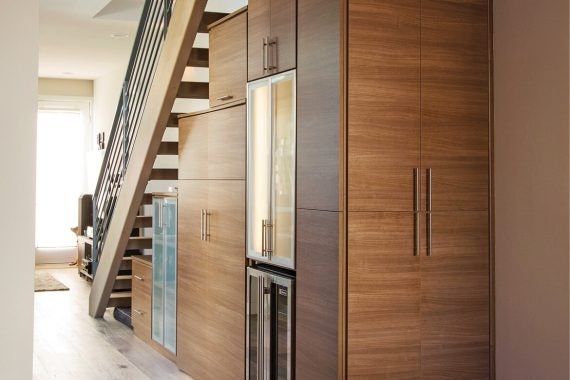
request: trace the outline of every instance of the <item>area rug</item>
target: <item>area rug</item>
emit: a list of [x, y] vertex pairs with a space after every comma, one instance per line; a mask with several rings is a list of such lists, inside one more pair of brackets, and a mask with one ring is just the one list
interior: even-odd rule
[[50, 273], [46, 272], [41, 272], [35, 271], [35, 292], [50, 291], [60, 291], [69, 290], [69, 288], [59, 281], [53, 277]]

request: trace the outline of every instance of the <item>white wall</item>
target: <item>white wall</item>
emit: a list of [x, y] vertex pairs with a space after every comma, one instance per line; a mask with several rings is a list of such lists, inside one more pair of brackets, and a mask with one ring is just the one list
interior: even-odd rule
[[106, 139], [108, 140], [120, 96], [128, 62], [128, 56], [124, 63], [120, 65], [114, 70], [99, 78], [95, 79], [94, 84], [94, 107], [93, 124], [95, 133], [104, 131]]
[[0, 5], [0, 46], [4, 53], [0, 63], [0, 115], [2, 115], [2, 136], [0, 140], [0, 171], [4, 186], [0, 187], [0, 209], [2, 213], [0, 220], [0, 240], [2, 244], [0, 251], [0, 294], [2, 309], [0, 316], [0, 379], [32, 379], [33, 293], [34, 249], [35, 180], [36, 99], [37, 89], [38, 12], [39, 8], [38, 0], [1, 0]]
[[77, 97], [93, 98], [93, 80], [62, 79], [58, 78], [39, 78], [38, 83], [38, 95], [43, 96], [54, 96]]
[[569, 0], [495, 0], [494, 26], [495, 32], [495, 104], [496, 258], [496, 349], [497, 379], [505, 380], [534, 379], [569, 380], [569, 253], [570, 247], [569, 184], [570, 180], [569, 145]]

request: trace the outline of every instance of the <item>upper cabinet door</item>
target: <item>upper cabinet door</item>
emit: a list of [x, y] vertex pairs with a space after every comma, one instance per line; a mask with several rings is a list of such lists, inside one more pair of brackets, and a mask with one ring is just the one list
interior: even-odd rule
[[180, 119], [179, 156], [179, 179], [245, 179], [245, 144], [246, 140], [245, 133], [246, 111], [245, 105], [242, 104], [218, 110], [204, 113]]
[[[422, 159], [423, 175], [431, 168], [432, 211], [471, 210], [487, 210], [489, 205], [489, 41], [488, 0], [471, 0], [446, 2], [431, 0], [422, 0]], [[429, 194], [430, 183], [426, 183]]]
[[209, 93], [210, 107], [216, 106], [241, 99], [245, 99], [246, 95], [246, 87], [247, 77], [246, 73], [247, 29], [247, 17], [245, 12], [235, 16], [228, 20], [213, 27], [209, 32], [209, 77], [210, 89]]
[[420, 167], [420, 0], [393, 0], [387, 1], [360, 0], [349, 2], [348, 41], [348, 115], [348, 149], [349, 153], [348, 168], [348, 211], [414, 211], [414, 192], [419, 190], [414, 179], [414, 169]]
[[248, 80], [250, 81], [292, 69], [296, 67], [296, 0], [250, 0], [248, 4]]

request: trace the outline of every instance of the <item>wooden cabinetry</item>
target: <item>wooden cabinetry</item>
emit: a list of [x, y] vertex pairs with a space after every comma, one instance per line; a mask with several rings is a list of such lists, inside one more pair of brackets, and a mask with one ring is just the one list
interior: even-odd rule
[[192, 114], [179, 120], [179, 179], [245, 179], [245, 172], [246, 108], [243, 102], [220, 109], [206, 111]]
[[147, 343], [151, 343], [151, 315], [152, 301], [151, 297], [152, 293], [152, 256], [143, 256], [141, 257], [134, 257], [132, 261], [132, 324], [135, 335]]
[[178, 366], [196, 379], [233, 379], [242, 377], [245, 372], [245, 208], [245, 181], [223, 181], [179, 181], [179, 201], [180, 229], [186, 232], [180, 240], [179, 265]]
[[248, 77], [249, 81], [295, 68], [296, 64], [296, 0], [249, 0], [248, 5]]
[[209, 97], [210, 107], [212, 107], [246, 98], [246, 89], [247, 75], [246, 71], [247, 47], [247, 17], [245, 8], [219, 21], [212, 25], [209, 31]]
[[347, 368], [349, 377], [416, 379], [488, 379], [490, 375], [490, 288], [489, 210], [489, 89], [488, 2], [479, 0], [457, 2], [349, 0], [348, 43], [348, 272], [348, 303]]

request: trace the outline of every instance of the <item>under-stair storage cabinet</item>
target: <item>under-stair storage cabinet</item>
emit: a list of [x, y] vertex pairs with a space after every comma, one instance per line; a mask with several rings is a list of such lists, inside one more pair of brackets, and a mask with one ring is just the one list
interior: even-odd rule
[[296, 68], [296, 0], [249, 0], [248, 5], [248, 80], [250, 81]]
[[245, 84], [247, 80], [247, 71], [246, 67], [247, 53], [247, 18], [246, 7], [238, 12], [232, 14], [212, 25], [209, 30], [209, 101], [210, 107], [212, 107], [246, 98], [246, 91]]
[[162, 194], [153, 195], [153, 259], [152, 282], [152, 339], [172, 353], [176, 354], [176, 333], [177, 275], [177, 200], [176, 195]]
[[152, 294], [152, 256], [133, 256], [132, 263], [132, 322], [133, 330], [136, 336], [147, 343], [151, 343], [151, 332]]
[[347, 373], [350, 378], [438, 379], [489, 379], [491, 375], [490, 322], [489, 161], [489, 3], [483, 0], [449, 1], [348, 0], [348, 74], [347, 311]]
[[253, 82], [248, 83], [248, 156], [247, 221], [248, 225], [247, 242], [247, 256], [256, 261], [269, 263], [291, 269], [295, 269], [295, 206], [296, 170], [295, 71], [291, 71]]
[[195, 379], [234, 379], [243, 378], [245, 371], [245, 173], [246, 128], [245, 106], [243, 102], [239, 105], [230, 105], [180, 118], [180, 144], [183, 154], [179, 154], [179, 167], [184, 169], [184, 179], [178, 181], [179, 223], [181, 233], [179, 238], [178, 295], [178, 340], [177, 365]]

